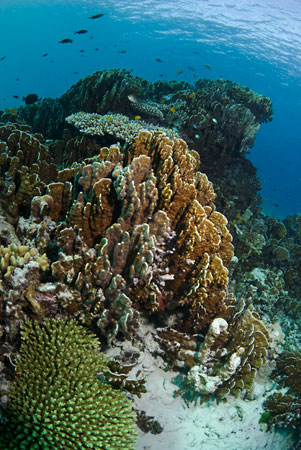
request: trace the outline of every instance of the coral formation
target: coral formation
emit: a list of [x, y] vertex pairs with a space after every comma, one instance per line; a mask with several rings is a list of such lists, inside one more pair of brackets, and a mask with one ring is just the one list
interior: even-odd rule
[[0, 123], [0, 177], [1, 201], [3, 208], [11, 223], [16, 222], [20, 216], [29, 210], [32, 197], [36, 195], [40, 195], [48, 182], [56, 177], [57, 169], [50, 155], [47, 147], [41, 143], [43, 136], [36, 134], [34, 135], [30, 133], [30, 127], [26, 125], [19, 125], [10, 123], [6, 124]]
[[[259, 366], [264, 363], [267, 333], [255, 313], [241, 306], [227, 290], [229, 280], [227, 266], [233, 257], [232, 237], [227, 228], [227, 219], [215, 209], [214, 201], [216, 196], [206, 175], [199, 171], [200, 159], [196, 151], [190, 151], [184, 141], [176, 138], [172, 139], [159, 132], [142, 131], [122, 149], [119, 145], [101, 148], [96, 155], [52, 173], [53, 178], [37, 192], [28, 193], [28, 201], [25, 205], [26, 216], [20, 217], [17, 230], [21, 246], [33, 243], [41, 254], [46, 253], [51, 267], [46, 267], [45, 282], [42, 282], [41, 274], [37, 273], [31, 286], [22, 285], [26, 302], [18, 302], [24, 297], [19, 288], [4, 294], [2, 302], [6, 320], [15, 325], [13, 331], [6, 330], [2, 337], [3, 347], [15, 338], [19, 321], [28, 315], [33, 318], [67, 316], [76, 317], [97, 332], [99, 336], [109, 344], [115, 339], [128, 338], [134, 334], [140, 314], [155, 314], [162, 325], [171, 321], [177, 333], [189, 333], [188, 342], [192, 334], [205, 333], [215, 320], [224, 320], [229, 326], [214, 343], [210, 352], [217, 358], [223, 356], [224, 369], [219, 368], [210, 360], [199, 358], [194, 365], [208, 377], [220, 377], [212, 389], [220, 398], [231, 392], [237, 394], [243, 389], [249, 389]], [[39, 166], [48, 155], [45, 151], [40, 157]], [[3, 201], [3, 208], [9, 218], [8, 205]], [[190, 360], [189, 370], [196, 370]], [[7, 276], [6, 283], [11, 283], [11, 277]], [[173, 346], [170, 339], [165, 345]], [[204, 387], [203, 392], [211, 390]]]
[[269, 425], [275, 425], [281, 428], [295, 428], [301, 430], [301, 353], [296, 351], [292, 352], [285, 352], [280, 355], [277, 361], [277, 367], [274, 372], [274, 376], [278, 377], [278, 383], [279, 387], [286, 387], [286, 392], [277, 392], [269, 396], [264, 403], [264, 407], [266, 410], [266, 420]]
[[[13, 369], [18, 352], [18, 336], [20, 320], [73, 317], [94, 331], [102, 343], [110, 347], [116, 342], [137, 339], [136, 331], [143, 315], [156, 326], [157, 339], [172, 367], [183, 369], [182, 392], [201, 396], [203, 401], [214, 395], [218, 400], [250, 390], [256, 374], [268, 357], [268, 332], [258, 313], [271, 317], [279, 305], [289, 304], [288, 297], [297, 298], [300, 249], [300, 219], [295, 217], [284, 223], [271, 220], [260, 215], [259, 183], [252, 165], [246, 158], [246, 152], [252, 145], [260, 123], [272, 120], [272, 107], [269, 99], [233, 82], [221, 80], [198, 80], [193, 86], [183, 82], [149, 82], [122, 70], [104, 70], [82, 79], [59, 99], [49, 99], [19, 109], [18, 114], [33, 126], [34, 132], [25, 124], [2, 123], [0, 127], [0, 262], [1, 266], [0, 303], [0, 370], [5, 384], [13, 379]], [[109, 363], [104, 375], [112, 386], [142, 394], [144, 387], [143, 380], [130, 380], [115, 364]], [[140, 420], [146, 429], [161, 429], [141, 414]], [[232, 236], [236, 247], [235, 257]]]
[[11, 399], [4, 423], [1, 426], [0, 448], [4, 450], [13, 449], [75, 449], [134, 449], [135, 439], [135, 416], [125, 395], [98, 378], [97, 374], [103, 374], [107, 369], [107, 358], [98, 351], [98, 340], [89, 332], [72, 320], [46, 320], [40, 324], [26, 320], [21, 327], [22, 344], [16, 366], [16, 377], [11, 387], [10, 394]]
[[[271, 100], [266, 97], [253, 92], [250, 89], [228, 80], [198, 80], [194, 85], [184, 82], [173, 81], [169, 82], [161, 80], [153, 83], [139, 77], [134, 77], [127, 70], [111, 69], [96, 72], [80, 80], [58, 99], [45, 99], [37, 104], [19, 108], [18, 113], [25, 121], [33, 126], [33, 130], [53, 139], [53, 152], [60, 162], [66, 160], [77, 151], [79, 142], [72, 129], [66, 129], [65, 118], [76, 112], [90, 113], [111, 116], [117, 114], [133, 119], [138, 112], [144, 122], [148, 124], [145, 128], [151, 130], [154, 125], [170, 129], [184, 138], [186, 142], [200, 154], [203, 170], [214, 184], [218, 197], [218, 209], [230, 219], [234, 211], [243, 210], [252, 205], [252, 210], [260, 208], [260, 197], [256, 192], [260, 188], [254, 167], [245, 157], [246, 153], [253, 144], [260, 123], [271, 121], [273, 116]], [[85, 136], [85, 157], [92, 156], [96, 142], [107, 146], [117, 142], [105, 134], [100, 141], [94, 136]], [[80, 144], [82, 150], [82, 141], [81, 137]], [[70, 142], [71, 136], [74, 142]]]
[[114, 136], [115, 139], [120, 139], [125, 142], [129, 142], [137, 136], [141, 130], [155, 131], [159, 131], [164, 133], [171, 138], [177, 136], [176, 132], [165, 127], [161, 127], [139, 120], [130, 120], [127, 116], [120, 114], [109, 114], [103, 115], [80, 112], [67, 116], [66, 121], [78, 128], [81, 133], [86, 134], [101, 136], [108, 134]]

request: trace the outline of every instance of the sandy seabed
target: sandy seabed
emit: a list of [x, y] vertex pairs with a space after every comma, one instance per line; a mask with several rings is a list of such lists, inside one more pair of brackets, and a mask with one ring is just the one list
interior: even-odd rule
[[192, 403], [188, 406], [181, 396], [174, 395], [179, 388], [172, 382], [177, 375], [177, 371], [166, 371], [166, 364], [160, 355], [158, 357], [158, 345], [154, 339], [154, 330], [149, 324], [143, 324], [143, 334], [139, 336], [144, 342], [143, 349], [132, 345], [127, 341], [123, 343], [118, 343], [107, 353], [111, 356], [116, 356], [125, 351], [139, 352], [139, 360], [134, 372], [141, 370], [147, 378], [147, 392], [139, 398], [135, 397], [134, 402], [135, 408], [145, 411], [148, 416], [152, 416], [163, 426], [163, 431], [159, 434], [143, 433], [139, 429], [137, 450], [259, 450], [263, 449], [272, 450], [287, 450], [293, 445], [293, 434], [289, 432], [272, 430], [267, 432], [263, 429], [263, 425], [258, 423], [263, 411], [262, 404], [265, 399], [272, 391], [272, 384], [266, 375], [267, 370], [261, 370], [252, 389], [251, 401], [229, 396], [227, 402], [221, 402], [218, 406], [214, 400], [201, 405]]

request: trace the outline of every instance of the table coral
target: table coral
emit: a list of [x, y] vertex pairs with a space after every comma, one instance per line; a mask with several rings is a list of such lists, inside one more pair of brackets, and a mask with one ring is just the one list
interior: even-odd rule
[[177, 132], [165, 127], [157, 126], [151, 123], [148, 123], [142, 120], [130, 120], [127, 116], [120, 114], [109, 114], [103, 115], [79, 112], [66, 117], [66, 121], [78, 128], [81, 133], [100, 136], [111, 135], [116, 139], [120, 139], [125, 142], [131, 141], [141, 130], [145, 129], [151, 131], [159, 131], [164, 133], [170, 137], [176, 137]]
[[10, 389], [10, 404], [5, 416], [7, 422], [1, 425], [0, 448], [4, 450], [25, 448], [62, 449], [106, 449], [127, 450], [134, 449], [136, 440], [135, 415], [125, 395], [97, 377], [108, 369], [107, 358], [98, 351], [99, 344], [96, 337], [72, 320], [45, 320], [41, 325], [27, 320], [22, 326], [22, 344], [16, 367], [16, 377]]

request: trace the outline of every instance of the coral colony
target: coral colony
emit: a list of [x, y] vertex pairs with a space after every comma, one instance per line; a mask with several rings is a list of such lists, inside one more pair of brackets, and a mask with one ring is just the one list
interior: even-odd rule
[[[300, 281], [301, 217], [297, 214], [283, 222], [262, 216], [259, 192], [260, 187], [254, 168], [246, 157], [261, 123], [273, 120], [270, 99], [232, 81], [199, 80], [192, 86], [185, 82], [149, 82], [124, 70], [104, 70], [82, 79], [59, 99], [44, 99], [21, 108], [15, 113], [3, 111], [0, 116], [0, 399], [2, 428], [0, 449], [89, 449], [133, 449], [136, 441], [135, 422], [143, 429], [151, 426], [143, 411], [133, 412], [128, 398], [145, 393], [144, 375], [131, 380], [128, 374], [135, 361], [109, 359], [97, 348], [108, 349], [117, 342], [138, 341], [145, 319], [152, 325], [156, 340], [170, 368], [181, 372], [180, 395], [187, 399], [226, 401], [228, 396], [239, 396], [250, 391], [259, 369], [267, 363], [276, 365], [277, 352], [273, 352], [269, 330], [276, 317], [285, 330], [290, 329], [286, 345], [294, 346], [299, 322], [281, 321], [283, 317], [300, 317]], [[266, 400], [262, 422], [285, 427], [300, 427], [300, 386], [294, 380], [300, 376], [300, 353], [292, 351], [279, 356], [274, 374], [290, 390], [285, 394], [277, 393]]]

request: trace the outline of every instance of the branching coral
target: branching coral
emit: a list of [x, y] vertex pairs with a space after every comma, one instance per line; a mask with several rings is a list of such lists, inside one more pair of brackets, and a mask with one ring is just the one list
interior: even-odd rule
[[125, 395], [108, 384], [98, 379], [97, 374], [101, 374], [108, 369], [107, 359], [98, 350], [98, 341], [92, 334], [71, 320], [45, 320], [42, 324], [26, 321], [22, 326], [22, 345], [16, 367], [16, 377], [10, 392], [11, 398], [5, 421], [1, 426], [0, 448], [4, 450], [33, 449], [53, 450], [82, 449], [133, 449], [135, 441], [135, 416]]

